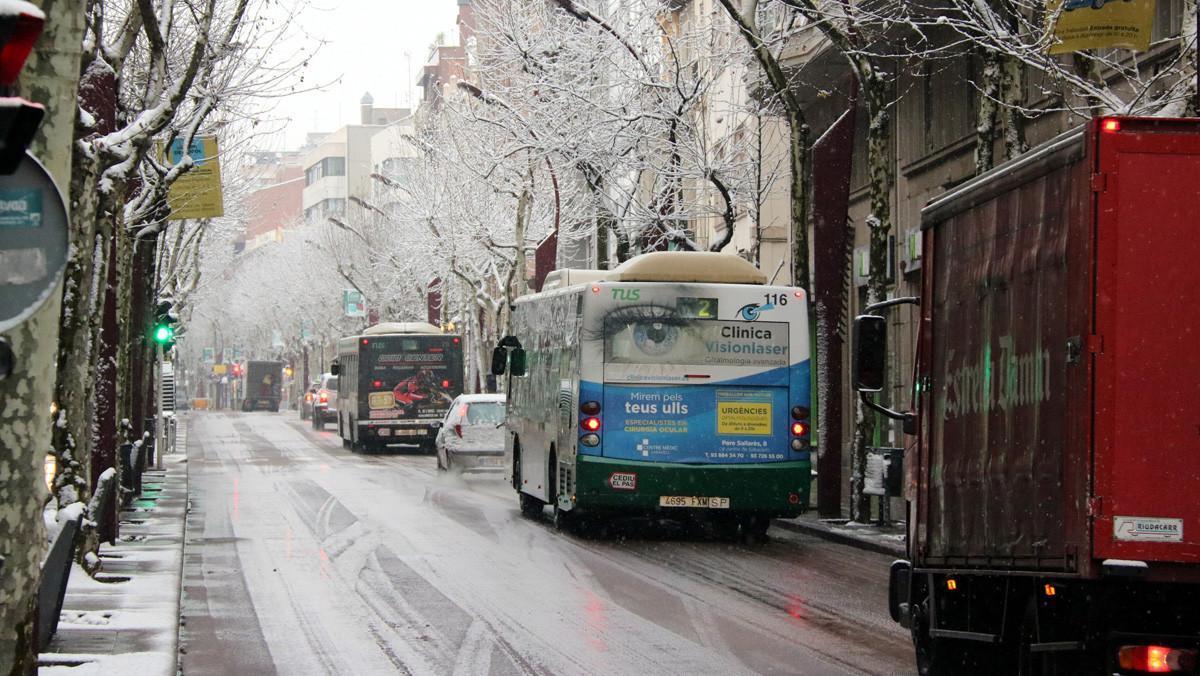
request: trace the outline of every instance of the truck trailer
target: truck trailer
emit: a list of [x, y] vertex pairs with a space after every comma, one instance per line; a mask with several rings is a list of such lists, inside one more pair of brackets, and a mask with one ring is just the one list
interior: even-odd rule
[[[922, 214], [923, 274], [912, 412], [898, 414], [917, 441], [908, 456], [908, 557], [891, 565], [889, 605], [892, 619], [911, 629], [920, 673], [1087, 674], [1195, 673], [1200, 637], [1200, 320], [1200, 119], [1100, 117], [929, 202]], [[881, 388], [887, 326], [881, 316], [862, 316], [855, 326], [856, 385], [866, 399]]]
[[282, 389], [283, 369], [283, 363], [278, 361], [250, 361], [246, 363], [245, 369], [242, 410], [247, 412], [257, 410], [278, 411], [280, 407]]

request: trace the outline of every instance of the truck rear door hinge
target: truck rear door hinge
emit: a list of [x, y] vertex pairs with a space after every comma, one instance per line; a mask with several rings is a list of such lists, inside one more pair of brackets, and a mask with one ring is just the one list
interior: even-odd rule
[[1107, 174], [1102, 172], [1098, 173], [1092, 174], [1091, 179], [1091, 190], [1094, 192], [1105, 192], [1107, 189]]
[[1099, 496], [1089, 498], [1087, 503], [1088, 515], [1091, 517], [1099, 517], [1103, 515], [1103, 499]]

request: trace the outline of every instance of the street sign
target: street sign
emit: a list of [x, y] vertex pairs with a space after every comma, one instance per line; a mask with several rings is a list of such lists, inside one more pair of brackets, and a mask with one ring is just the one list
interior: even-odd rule
[[351, 317], [365, 317], [367, 313], [365, 299], [362, 293], [356, 290], [346, 289], [343, 293], [343, 303], [345, 310], [345, 315]]
[[[220, 217], [224, 215], [220, 169], [216, 137], [195, 137], [186, 152], [195, 165], [181, 176], [169, 187], [168, 202], [171, 210], [168, 220]], [[184, 157], [184, 139], [176, 138], [166, 154], [166, 162], [177, 165]]]
[[12, 175], [0, 176], [0, 333], [24, 321], [46, 302], [62, 277], [67, 257], [67, 211], [60, 191], [47, 171], [32, 155], [27, 152]]
[[213, 363], [215, 360], [215, 348], [211, 347], [205, 347], [202, 351], [202, 361], [208, 363]]

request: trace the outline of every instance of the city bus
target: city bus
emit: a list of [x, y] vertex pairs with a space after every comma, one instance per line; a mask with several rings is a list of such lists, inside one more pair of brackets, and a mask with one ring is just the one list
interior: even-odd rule
[[511, 331], [494, 350], [492, 371], [498, 376], [507, 373], [506, 450], [523, 514], [534, 517], [550, 504], [557, 524], [566, 527], [623, 514], [705, 521], [746, 537], [763, 537], [772, 517], [797, 517], [808, 505], [811, 485], [810, 350], [806, 293], [800, 288], [767, 285], [761, 270], [735, 255], [702, 252], [655, 252], [633, 258], [612, 271], [578, 271], [551, 277], [546, 289], [515, 301]]
[[355, 451], [380, 450], [391, 444], [417, 444], [427, 452], [432, 452], [435, 432], [430, 424], [441, 420], [453, 399], [462, 392], [463, 367], [461, 336], [445, 333], [428, 323], [383, 323], [368, 328], [359, 335], [344, 337], [338, 341], [338, 356], [330, 371], [339, 377], [336, 404], [338, 432], [344, 446]]

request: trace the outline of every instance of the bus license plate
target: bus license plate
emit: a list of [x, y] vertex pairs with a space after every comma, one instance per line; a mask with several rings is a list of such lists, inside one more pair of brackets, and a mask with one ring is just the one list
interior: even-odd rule
[[661, 507], [678, 507], [695, 508], [728, 509], [730, 500], [728, 497], [684, 496], [660, 496], [659, 503]]

